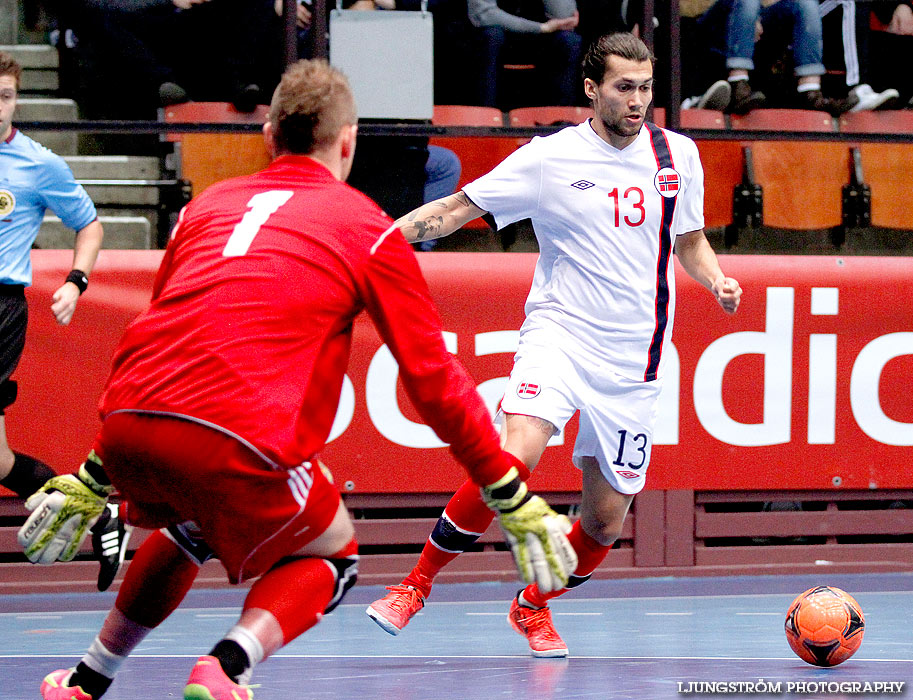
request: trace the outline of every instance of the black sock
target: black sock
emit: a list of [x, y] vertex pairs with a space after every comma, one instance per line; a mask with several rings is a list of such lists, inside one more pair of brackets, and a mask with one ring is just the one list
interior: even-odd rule
[[81, 687], [83, 691], [91, 696], [93, 700], [97, 700], [107, 691], [113, 680], [97, 672], [90, 668], [84, 663], [80, 661], [67, 683], [69, 687]]
[[211, 650], [210, 655], [218, 659], [223, 670], [227, 676], [237, 683], [239, 678], [250, 666], [250, 660], [243, 648], [236, 641], [223, 639]]
[[14, 463], [11, 470], [7, 476], [0, 480], [0, 484], [14, 492], [21, 497], [26, 498], [39, 489], [49, 479], [57, 475], [48, 465], [28, 455], [14, 452]]

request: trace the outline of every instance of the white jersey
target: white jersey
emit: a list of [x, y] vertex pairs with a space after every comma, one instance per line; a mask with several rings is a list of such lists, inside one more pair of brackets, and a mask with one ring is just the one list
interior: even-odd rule
[[471, 201], [494, 216], [498, 228], [530, 217], [541, 250], [525, 309], [527, 317], [521, 329], [521, 343], [557, 343], [586, 365], [602, 367], [630, 379], [650, 382], [661, 375], [665, 350], [671, 338], [675, 301], [674, 267], [671, 263], [674, 236], [703, 229], [703, 172], [695, 143], [685, 136], [646, 123], [633, 143], [620, 151], [602, 140], [587, 121], [545, 137], [536, 137], [487, 174], [462, 188]]

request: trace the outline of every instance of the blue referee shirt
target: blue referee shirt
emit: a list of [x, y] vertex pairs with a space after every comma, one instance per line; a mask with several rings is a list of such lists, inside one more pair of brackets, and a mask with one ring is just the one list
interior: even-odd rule
[[46, 209], [51, 209], [68, 226], [76, 231], [83, 229], [97, 218], [95, 206], [82, 186], [76, 183], [72, 172], [63, 159], [14, 128], [6, 141], [0, 142], [0, 284], [30, 285], [32, 281], [30, 250], [39, 230]]

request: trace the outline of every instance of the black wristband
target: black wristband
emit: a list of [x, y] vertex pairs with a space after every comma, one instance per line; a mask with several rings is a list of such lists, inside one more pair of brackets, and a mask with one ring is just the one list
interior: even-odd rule
[[28, 455], [14, 452], [14, 463], [8, 475], [0, 479], [0, 484], [16, 493], [20, 497], [26, 498], [43, 486], [47, 480], [58, 475], [48, 465]]
[[83, 271], [76, 269], [72, 269], [69, 273], [65, 281], [70, 282], [77, 286], [81, 295], [87, 289], [88, 283], [88, 276]]

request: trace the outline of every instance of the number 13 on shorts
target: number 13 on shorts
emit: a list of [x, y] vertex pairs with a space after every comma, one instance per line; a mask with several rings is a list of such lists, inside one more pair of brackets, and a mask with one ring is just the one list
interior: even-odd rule
[[612, 464], [616, 473], [623, 478], [630, 479], [640, 478], [643, 474], [642, 469], [648, 464], [651, 446], [648, 435], [644, 433], [633, 433], [621, 428], [617, 433], [617, 451]]

